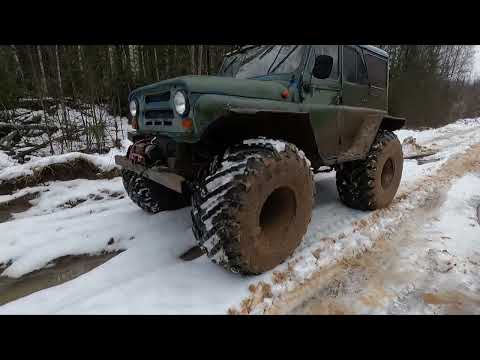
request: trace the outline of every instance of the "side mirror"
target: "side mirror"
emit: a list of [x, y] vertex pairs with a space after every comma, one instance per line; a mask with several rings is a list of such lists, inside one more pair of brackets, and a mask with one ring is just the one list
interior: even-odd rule
[[329, 77], [331, 73], [333, 66], [333, 59], [331, 56], [327, 55], [320, 55], [316, 57], [314, 67], [312, 71], [312, 74], [315, 78], [320, 79], [325, 79]]

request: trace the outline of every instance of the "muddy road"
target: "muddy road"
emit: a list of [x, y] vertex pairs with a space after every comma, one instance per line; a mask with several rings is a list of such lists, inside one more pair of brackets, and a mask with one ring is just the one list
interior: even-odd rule
[[[429, 192], [421, 206], [412, 209], [394, 229], [379, 236], [371, 249], [357, 256], [344, 259], [329, 269], [318, 274], [318, 280], [308, 284], [289, 300], [276, 308], [271, 308], [271, 313], [312, 314], [322, 315], [329, 314], [480, 314], [480, 264], [478, 251], [471, 249], [465, 257], [455, 256], [448, 247], [461, 239], [452, 239], [446, 233], [427, 231], [439, 221], [447, 198], [446, 194], [455, 180], [467, 173], [471, 173], [480, 178], [480, 145], [475, 145], [465, 154], [449, 160], [434, 177], [428, 179], [425, 183], [436, 182], [434, 190]], [[472, 194], [471, 219], [470, 227], [478, 226], [476, 212], [480, 203], [480, 187], [477, 194]], [[433, 242], [444, 246], [432, 246]]]

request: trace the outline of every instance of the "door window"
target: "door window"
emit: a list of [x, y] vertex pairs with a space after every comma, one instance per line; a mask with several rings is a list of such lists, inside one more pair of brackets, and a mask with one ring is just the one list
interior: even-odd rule
[[365, 58], [368, 68], [369, 77], [371, 81], [372, 85], [381, 88], [387, 88], [387, 61], [376, 56], [371, 55], [366, 53]]
[[343, 64], [344, 76], [344, 80], [348, 82], [360, 84], [364, 85], [368, 83], [368, 77], [367, 70], [362, 58], [361, 53], [354, 48], [353, 47], [345, 46], [343, 55], [344, 57]]

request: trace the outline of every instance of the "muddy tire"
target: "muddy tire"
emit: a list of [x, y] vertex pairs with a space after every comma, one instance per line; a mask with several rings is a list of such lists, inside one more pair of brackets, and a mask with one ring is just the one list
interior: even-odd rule
[[232, 147], [215, 158], [203, 176], [196, 184], [192, 199], [192, 210], [193, 230], [199, 245], [212, 261], [235, 273], [250, 274], [260, 274], [273, 268], [286, 260], [294, 251], [301, 242], [310, 221], [314, 199], [314, 183], [309, 161], [293, 144], [263, 139], [253, 139]]
[[131, 200], [138, 206], [147, 212], [154, 214], [162, 211], [175, 210], [188, 206], [188, 204], [183, 195], [178, 193], [128, 170], [122, 170], [122, 178], [124, 187]]
[[340, 199], [346, 205], [355, 209], [364, 210], [373, 210], [387, 207], [393, 200], [400, 184], [403, 168], [403, 154], [401, 145], [395, 134], [389, 131], [380, 131], [377, 136], [365, 160], [354, 161], [342, 164], [337, 167], [336, 182]]

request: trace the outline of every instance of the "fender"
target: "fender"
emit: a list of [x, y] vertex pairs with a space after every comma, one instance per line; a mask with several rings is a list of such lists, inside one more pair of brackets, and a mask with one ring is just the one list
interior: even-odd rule
[[305, 153], [314, 166], [321, 161], [310, 119], [310, 114], [302, 110], [298, 104], [284, 101], [283, 102], [271, 100], [257, 101], [253, 105], [251, 99], [228, 97], [222, 97], [215, 95], [206, 95], [197, 103], [196, 114], [202, 143], [206, 144], [210, 147], [222, 148], [249, 138], [264, 137], [284, 140], [294, 144]]
[[398, 130], [404, 127], [406, 123], [406, 119], [405, 118], [390, 116], [392, 115], [385, 115], [382, 120], [382, 122], [380, 126], [380, 130], [381, 129], [392, 131]]

